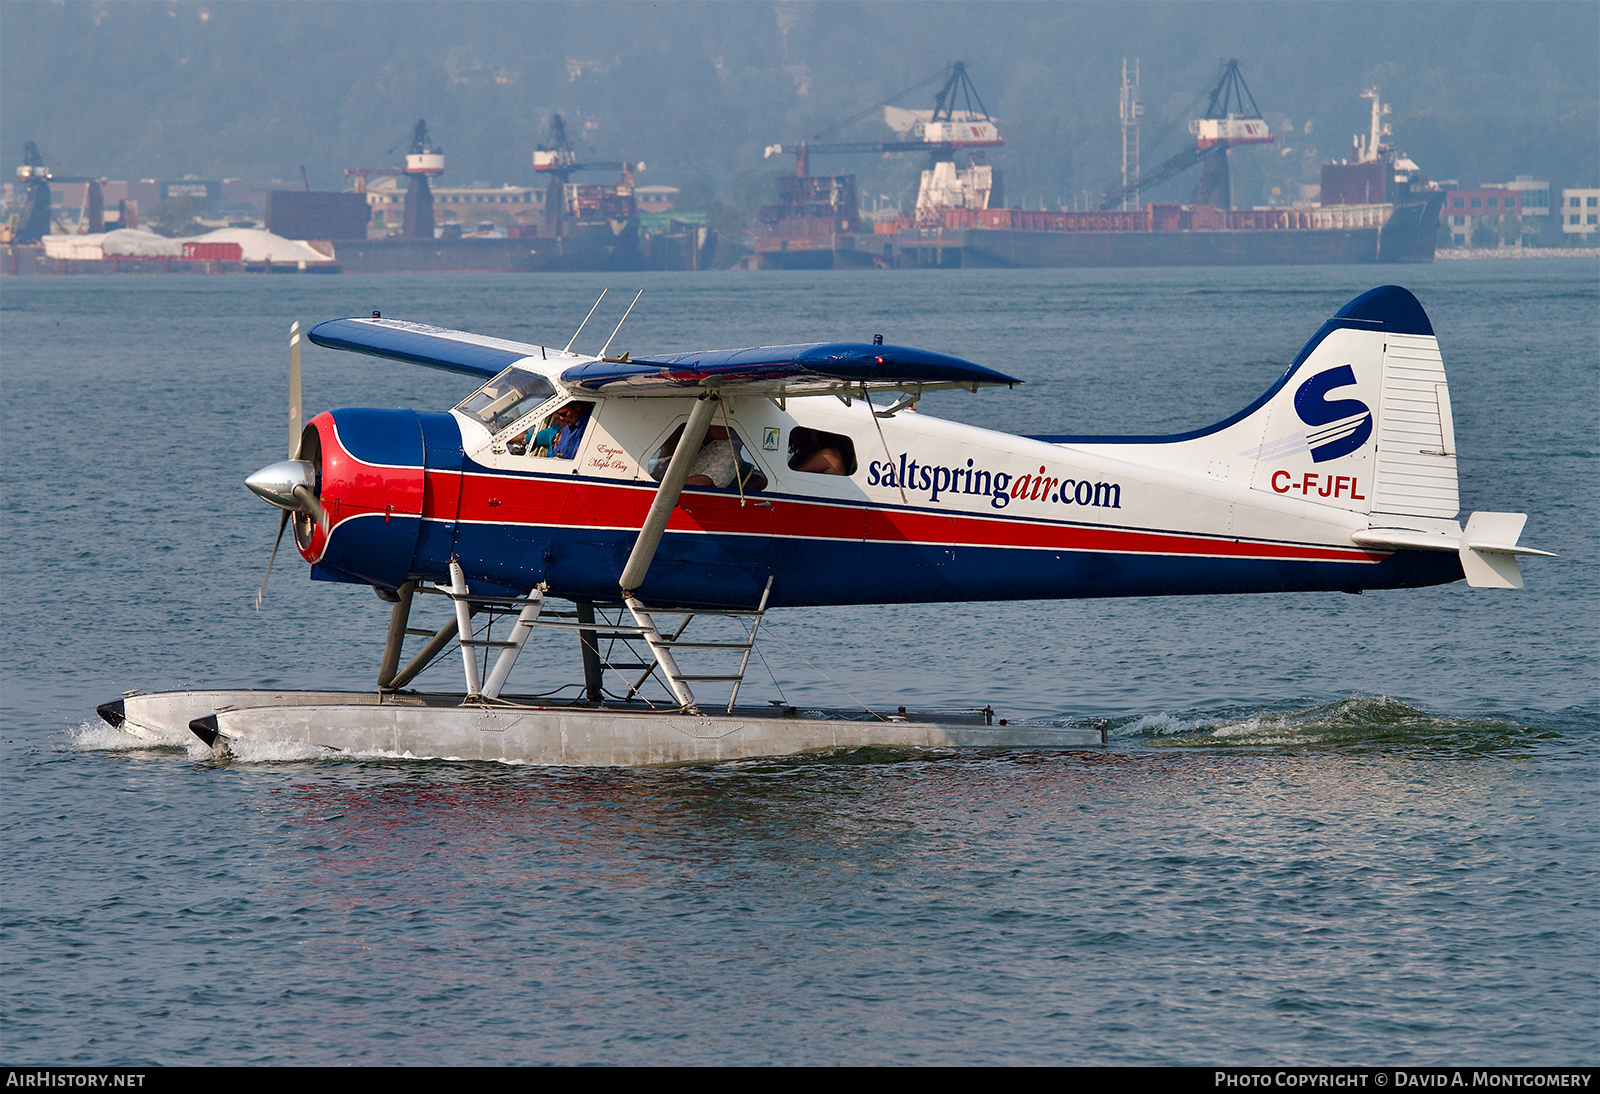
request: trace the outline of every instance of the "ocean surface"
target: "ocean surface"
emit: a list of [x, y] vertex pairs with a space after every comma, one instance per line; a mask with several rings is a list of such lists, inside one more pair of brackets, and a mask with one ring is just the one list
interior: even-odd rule
[[[1375, 268], [529, 276], [0, 278], [0, 553], [5, 581], [0, 686], [0, 1055], [7, 1062], [110, 1064], [1594, 1064], [1600, 1056], [1600, 688], [1596, 667], [1600, 265], [1583, 259]], [[565, 343], [602, 287], [613, 289], [577, 348], [598, 349], [637, 287], [647, 291], [612, 348], [657, 351], [871, 337], [952, 353], [1027, 379], [1017, 390], [929, 396], [922, 411], [1023, 433], [1156, 433], [1202, 426], [1234, 412], [1268, 387], [1327, 316], [1383, 280], [1416, 291], [1437, 329], [1451, 386], [1464, 508], [1528, 512], [1523, 542], [1562, 556], [1524, 561], [1527, 589], [1142, 599], [774, 611], [743, 698], [832, 705], [992, 706], [1010, 719], [1108, 721], [1109, 746], [1061, 753], [878, 753], [666, 770], [581, 770], [282, 754], [215, 762], [197, 750], [136, 748], [100, 723], [93, 707], [126, 691], [205, 685], [370, 687], [389, 613], [367, 590], [308, 581], [299, 557], [281, 551], [263, 610], [253, 606], [278, 516], [242, 488], [245, 475], [284, 456], [288, 324], [370, 311], [528, 341]], [[344, 405], [447, 407], [472, 386], [456, 376], [307, 347], [306, 412]], [[546, 687], [579, 676], [576, 651], [536, 634], [512, 686]], [[421, 684], [458, 687], [449, 663]]]

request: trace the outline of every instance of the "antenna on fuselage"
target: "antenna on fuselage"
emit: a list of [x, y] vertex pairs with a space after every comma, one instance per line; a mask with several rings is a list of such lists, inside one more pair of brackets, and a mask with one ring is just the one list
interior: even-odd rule
[[603, 289], [599, 297], [577, 329], [572, 337], [561, 352], [564, 354], [568, 352], [588, 320], [594, 313], [603, 299], [607, 290]]
[[642, 297], [642, 288], [637, 294], [610, 337], [600, 351], [599, 356], [603, 359], [607, 350], [640, 297]]

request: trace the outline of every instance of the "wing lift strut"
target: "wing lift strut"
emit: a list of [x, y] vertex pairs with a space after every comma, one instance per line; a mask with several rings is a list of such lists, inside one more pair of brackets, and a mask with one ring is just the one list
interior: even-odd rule
[[[576, 603], [573, 612], [547, 609], [543, 583], [522, 597], [497, 597], [471, 593], [459, 560], [451, 559], [449, 585], [424, 586], [411, 579], [389, 596], [394, 604], [378, 678], [380, 692], [399, 692], [457, 641], [461, 650], [468, 702], [511, 702], [500, 694], [534, 626], [577, 630], [582, 647], [586, 695], [591, 704], [603, 701], [603, 672], [610, 670], [629, 680], [621, 701], [644, 699], [640, 689], [654, 676], [672, 696], [677, 710], [700, 714], [692, 685], [700, 682], [732, 685], [726, 711], [732, 713], [771, 593], [771, 576], [754, 610], [665, 610], [682, 618], [664, 634], [650, 609], [635, 595], [653, 560], [695, 458], [711, 426], [719, 400], [710, 392], [697, 399], [619, 580], [620, 604]], [[453, 617], [435, 632], [407, 626], [416, 592], [443, 594], [453, 601]], [[736, 670], [711, 673], [687, 673], [679, 667], [674, 651], [740, 653]], [[740, 637], [729, 640], [686, 640], [683, 635], [697, 615], [741, 619]], [[494, 618], [515, 614], [509, 635], [501, 640], [475, 634], [472, 618], [483, 612]], [[402, 669], [398, 664], [405, 637], [428, 637], [427, 643]], [[612, 654], [620, 642], [628, 660], [614, 660]]]

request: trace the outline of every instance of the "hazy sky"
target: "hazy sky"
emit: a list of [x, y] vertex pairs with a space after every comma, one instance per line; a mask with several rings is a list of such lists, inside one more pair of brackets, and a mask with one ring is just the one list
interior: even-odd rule
[[[1118, 173], [1117, 95], [1123, 57], [1142, 60], [1146, 167], [1178, 148], [1224, 58], [1238, 57], [1261, 110], [1282, 134], [1279, 146], [1238, 155], [1234, 175], [1245, 188], [1293, 183], [1325, 159], [1347, 154], [1351, 135], [1366, 124], [1360, 90], [1377, 84], [1390, 104], [1397, 143], [1435, 177], [1494, 182], [1527, 172], [1567, 185], [1600, 183], [1600, 7], [1579, 3], [458, 3], [56, 2], [12, 0], [0, 5], [0, 148], [13, 157], [33, 138], [57, 171], [120, 177], [297, 177], [302, 164], [315, 187], [344, 188], [343, 168], [386, 163], [420, 116], [447, 152], [447, 181], [531, 182], [531, 151], [558, 110], [597, 156], [645, 160], [645, 182], [675, 184], [699, 176], [727, 194], [739, 174], [785, 167], [761, 156], [764, 145], [803, 138], [886, 99], [955, 59], [964, 59], [1008, 143], [997, 155], [1012, 203], [1098, 191]], [[912, 185], [920, 158], [859, 156], [814, 162], [813, 171], [858, 171], [864, 194]], [[890, 136], [872, 117], [840, 135], [861, 140]], [[904, 104], [931, 106], [926, 89]]]

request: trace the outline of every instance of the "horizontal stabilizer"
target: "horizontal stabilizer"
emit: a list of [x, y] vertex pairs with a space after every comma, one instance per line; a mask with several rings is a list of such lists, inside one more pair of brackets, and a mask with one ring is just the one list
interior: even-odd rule
[[1470, 515], [1461, 537], [1460, 558], [1468, 584], [1473, 587], [1506, 588], [1523, 588], [1523, 582], [1516, 555], [1555, 557], [1552, 553], [1516, 545], [1527, 518], [1525, 514], [1509, 513], [1475, 512]]
[[1351, 534], [1351, 539], [1360, 546], [1394, 550], [1404, 549], [1455, 552], [1461, 548], [1460, 536], [1452, 533], [1434, 532], [1400, 528], [1373, 528]]
[[377, 318], [348, 318], [325, 321], [311, 328], [308, 336], [314, 344], [327, 348], [352, 351], [487, 379], [493, 377], [515, 362], [530, 357], [539, 357], [546, 352], [541, 347], [422, 324]]
[[777, 397], [841, 393], [864, 386], [881, 390], [960, 388], [1019, 384], [1021, 380], [958, 358], [907, 347], [853, 343], [827, 343], [685, 353], [619, 361], [597, 360], [568, 368], [561, 376], [562, 383], [596, 393], [637, 396], [680, 396], [700, 390], [724, 390], [746, 394]]

